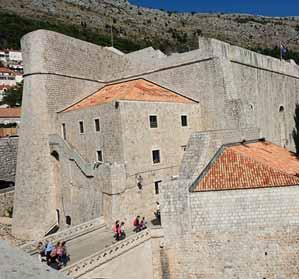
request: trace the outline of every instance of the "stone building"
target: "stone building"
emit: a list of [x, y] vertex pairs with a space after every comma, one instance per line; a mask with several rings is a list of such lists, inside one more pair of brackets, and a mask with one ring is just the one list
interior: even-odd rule
[[[178, 163], [181, 159], [188, 140], [192, 132], [200, 129], [200, 114], [198, 102], [143, 79], [138, 79], [113, 84], [105, 86], [91, 95], [59, 112], [57, 116], [57, 129], [59, 133], [55, 135], [53, 141], [60, 139], [58, 144], [51, 144], [52, 154], [56, 158], [54, 175], [56, 189], [59, 193], [56, 207], [63, 216], [60, 226], [62, 226], [66, 215], [71, 217], [73, 223], [78, 224], [103, 215], [108, 223], [120, 218], [129, 224], [137, 214], [153, 219], [154, 215], [155, 203], [158, 199], [159, 187], [163, 181], [168, 180], [178, 172]], [[74, 152], [80, 155], [82, 164], [70, 154]], [[67, 145], [73, 152], [67, 152], [63, 145]], [[85, 169], [89, 164], [89, 172]]]
[[195, 133], [191, 137], [181, 166], [179, 179], [166, 184], [162, 189], [161, 205], [162, 203], [163, 228], [165, 236], [165, 256], [169, 262], [169, 278], [244, 278], [296, 278], [298, 274], [297, 268], [298, 260], [297, 245], [299, 222], [299, 208], [298, 204], [299, 190], [299, 160], [294, 154], [279, 146], [264, 140], [243, 141], [258, 135], [252, 130], [235, 131], [204, 132]]
[[[293, 117], [298, 100], [299, 68], [295, 65], [256, 53], [215, 40], [199, 38], [199, 49], [189, 52], [167, 56], [151, 48], [127, 54], [120, 53], [112, 49], [97, 46], [53, 32], [39, 30], [28, 34], [21, 40], [25, 70], [24, 89], [16, 184], [13, 233], [22, 238], [33, 239], [44, 235], [54, 225], [65, 226], [66, 219], [73, 225], [103, 215], [108, 223], [115, 218], [124, 218], [128, 221], [137, 213], [150, 215], [155, 200], [155, 183], [159, 188], [159, 181], [167, 182], [179, 174], [179, 165], [189, 136], [195, 131], [233, 131], [235, 139], [244, 130], [246, 140], [264, 137], [275, 144], [294, 150], [293, 132], [295, 125]], [[155, 123], [155, 118], [149, 116], [156, 116], [158, 128], [149, 128], [151, 121]], [[220, 136], [216, 144], [225, 144]], [[187, 121], [189, 127], [181, 127]]]

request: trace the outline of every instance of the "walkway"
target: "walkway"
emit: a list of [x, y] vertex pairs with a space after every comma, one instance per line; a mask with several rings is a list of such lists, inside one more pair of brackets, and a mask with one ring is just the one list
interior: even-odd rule
[[[111, 246], [115, 241], [113, 237], [112, 229], [105, 229], [103, 230], [97, 230], [70, 241], [67, 244], [67, 249], [70, 256], [70, 260], [67, 265], [70, 265], [76, 262], [93, 254], [102, 250], [107, 247]], [[136, 234], [130, 229], [126, 231], [127, 236], [134, 234]]]

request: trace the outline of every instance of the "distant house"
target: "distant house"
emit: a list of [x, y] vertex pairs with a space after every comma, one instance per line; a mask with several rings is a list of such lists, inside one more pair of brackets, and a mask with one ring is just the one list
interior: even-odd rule
[[0, 84], [0, 102], [3, 98], [3, 96], [5, 92], [9, 89], [13, 87], [13, 86], [2, 84]]
[[21, 112], [21, 108], [0, 108], [0, 137], [4, 137], [8, 136], [17, 135], [18, 125], [19, 127], [20, 122]]
[[15, 85], [17, 84], [16, 77], [16, 73], [8, 68], [4, 67], [0, 67], [0, 85], [16, 86]]

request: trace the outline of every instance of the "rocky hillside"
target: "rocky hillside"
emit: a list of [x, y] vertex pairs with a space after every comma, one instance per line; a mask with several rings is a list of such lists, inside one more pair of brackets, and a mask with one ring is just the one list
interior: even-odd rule
[[[39, 28], [45, 28], [58, 31], [93, 42], [105, 45], [110, 44], [111, 25], [114, 39], [122, 50], [128, 51], [151, 45], [166, 52], [186, 51], [197, 47], [197, 39], [198, 35], [217, 38], [246, 48], [266, 50], [279, 46], [281, 40], [288, 48], [299, 53], [299, 17], [280, 18], [260, 17], [250, 15], [224, 14], [177, 13], [134, 6], [125, 0], [20, 0], [16, 1], [6, 0], [0, 0], [0, 29], [0, 47], [10, 46], [12, 37]], [[8, 20], [3, 22], [3, 18], [15, 17], [17, 22], [13, 23]], [[23, 30], [11, 34], [13, 26]], [[10, 34], [5, 31], [5, 25], [8, 21]], [[64, 26], [63, 30], [58, 26]]]

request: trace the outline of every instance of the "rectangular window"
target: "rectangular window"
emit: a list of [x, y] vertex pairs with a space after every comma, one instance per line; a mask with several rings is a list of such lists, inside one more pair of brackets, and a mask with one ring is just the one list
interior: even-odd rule
[[157, 181], [153, 184], [155, 184], [155, 194], [158, 195], [159, 193], [159, 187], [162, 181], [160, 180], [161, 181]]
[[157, 164], [160, 163], [160, 150], [153, 150], [152, 153], [153, 164]]
[[66, 127], [65, 123], [62, 123], [62, 136], [65, 141], [66, 139]]
[[103, 162], [103, 157], [102, 152], [103, 151], [99, 150], [97, 152], [97, 161], [99, 162]]
[[155, 115], [150, 115], [149, 118], [150, 124], [150, 128], [157, 128], [158, 126], [157, 120], [157, 116]]
[[94, 121], [95, 125], [95, 131], [98, 132], [100, 131], [100, 123], [99, 119], [95, 119]]
[[181, 115], [181, 126], [183, 127], [187, 127], [188, 125], [187, 116], [185, 115]]
[[186, 151], [187, 145], [182, 145], [181, 147], [184, 152]]
[[83, 134], [84, 132], [84, 125], [83, 121], [79, 121], [79, 128], [80, 134]]

